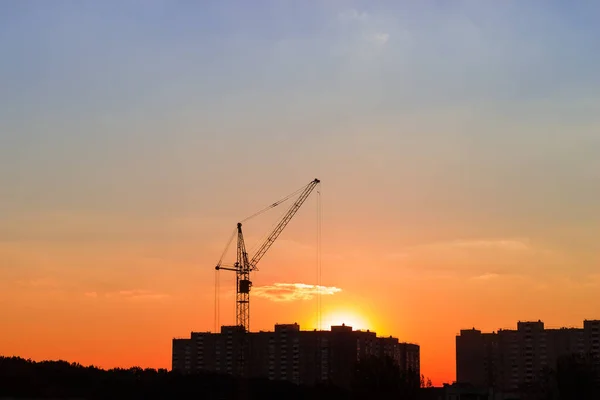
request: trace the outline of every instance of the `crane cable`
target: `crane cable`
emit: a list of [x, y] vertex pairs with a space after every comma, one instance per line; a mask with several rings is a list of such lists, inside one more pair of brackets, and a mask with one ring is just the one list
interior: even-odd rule
[[322, 274], [322, 242], [322, 212], [321, 189], [320, 183], [317, 189], [317, 258], [317, 326], [318, 330], [322, 329], [322, 284], [321, 278]]
[[[215, 333], [218, 333], [220, 316], [220, 270], [215, 268], [215, 280], [214, 317], [214, 327]], [[219, 260], [216, 266], [222, 266], [222, 261], [235, 237], [237, 231], [238, 230], [234, 229]]]
[[[279, 216], [275, 221], [270, 227], [270, 228], [266, 230], [264, 234], [257, 240], [255, 242], [252, 246], [248, 251], [249, 254], [254, 254], [256, 250], [257, 251], [259, 246], [264, 242], [274, 229], [281, 221], [288, 212], [290, 210], [286, 209]], [[282, 205], [282, 202], [278, 203]]]
[[219, 305], [220, 279], [219, 270], [215, 270], [215, 291], [214, 308], [215, 306], [214, 313], [214, 333], [218, 333], [219, 323], [219, 315], [220, 303]]
[[237, 229], [234, 229], [230, 237], [222, 254], [217, 264], [218, 265], [220, 266], [222, 263], [222, 261], [226, 254], [230, 246], [234, 239], [237, 232]]
[[[266, 239], [270, 235], [273, 230], [281, 221], [289, 211], [289, 209], [284, 210], [270, 227], [247, 251], [248, 254], [254, 254], [258, 248]], [[311, 183], [310, 183], [285, 197], [256, 213], [248, 217], [240, 222], [244, 222], [267, 211], [280, 205], [286, 202], [292, 198], [296, 196], [301, 192], [305, 191], [306, 189]]]
[[242, 223], [259, 215], [269, 210], [270, 209], [275, 207], [288, 200], [292, 197], [296, 195], [306, 189], [310, 184], [310, 183], [283, 198], [275, 202], [259, 211], [240, 221], [240, 223]]

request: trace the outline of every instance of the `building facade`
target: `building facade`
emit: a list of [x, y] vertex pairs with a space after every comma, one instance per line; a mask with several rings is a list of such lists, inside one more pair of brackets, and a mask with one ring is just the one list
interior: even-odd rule
[[600, 359], [600, 320], [589, 321], [585, 320], [582, 328], [545, 329], [543, 322], [518, 322], [516, 330], [501, 330], [490, 333], [483, 333], [477, 329], [462, 330], [456, 338], [456, 382], [508, 391], [517, 391], [521, 386], [533, 383], [545, 369], [555, 369], [560, 357], [573, 354], [590, 354]]
[[173, 339], [172, 368], [176, 371], [189, 372], [207, 371], [254, 377], [265, 377], [272, 380], [281, 380], [301, 384], [312, 385], [323, 382], [328, 382], [341, 387], [346, 387], [350, 385], [357, 362], [370, 357], [390, 357], [402, 372], [411, 372], [419, 376], [420, 372], [420, 347], [415, 344], [399, 342], [397, 338], [389, 337], [377, 337], [375, 332], [365, 331], [355, 331], [349, 326], [332, 326], [330, 331], [301, 331], [298, 324], [275, 325], [274, 331], [244, 333], [243, 329], [233, 326], [223, 326], [220, 333], [206, 333], [192, 332], [190, 338], [180, 339]]

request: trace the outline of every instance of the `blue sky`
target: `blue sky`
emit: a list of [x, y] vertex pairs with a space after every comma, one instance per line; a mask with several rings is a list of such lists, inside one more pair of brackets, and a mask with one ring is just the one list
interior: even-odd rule
[[[45, 201], [56, 206], [67, 199], [49, 186], [69, 188], [69, 179], [80, 185], [91, 176], [98, 186], [129, 177], [141, 181], [154, 162], [162, 162], [162, 174], [191, 178], [190, 170], [218, 164], [231, 174], [256, 159], [285, 164], [289, 148], [301, 150], [305, 155], [292, 170], [307, 161], [327, 166], [329, 157], [339, 163], [358, 146], [365, 145], [382, 160], [394, 160], [396, 147], [402, 157], [424, 157], [427, 150], [439, 148], [440, 163], [469, 163], [464, 156], [489, 164], [488, 174], [524, 173], [513, 164], [528, 164], [543, 171], [583, 168], [593, 170], [597, 103], [599, 45], [595, 20], [599, 7], [593, 2], [581, 2], [566, 8], [562, 2], [432, 2], [259, 1], [249, 2], [126, 1], [122, 2], [16, 1], [2, 3], [0, 40], [4, 53], [0, 64], [3, 178], [9, 191], [9, 203], [24, 205], [38, 185]], [[267, 173], [272, 168], [255, 165], [243, 179]], [[444, 127], [443, 118], [451, 119], [456, 128], [444, 133], [434, 120]], [[79, 194], [66, 189], [70, 207], [77, 206]], [[583, 177], [577, 190], [590, 190], [591, 182]], [[431, 127], [418, 128], [418, 118], [425, 118]], [[132, 150], [140, 153], [136, 163], [130, 159]], [[379, 126], [366, 136], [364, 126]], [[555, 178], [541, 176], [550, 186]]]

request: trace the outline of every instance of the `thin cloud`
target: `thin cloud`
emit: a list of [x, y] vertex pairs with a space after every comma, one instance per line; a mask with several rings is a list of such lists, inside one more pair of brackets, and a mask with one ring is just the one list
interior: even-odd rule
[[600, 274], [595, 273], [593, 274], [589, 274], [584, 276], [583, 278], [579, 280], [578, 284], [579, 286], [588, 288], [591, 287], [595, 287], [600, 286]]
[[386, 48], [389, 41], [392, 36], [391, 31], [395, 35], [397, 31], [394, 23], [384, 16], [380, 15], [371, 15], [356, 9], [350, 9], [337, 14], [338, 27], [340, 30], [339, 42], [336, 42], [335, 51], [337, 53], [368, 60], [375, 57]]
[[534, 248], [530, 243], [528, 239], [510, 238], [499, 238], [497, 239], [478, 239], [456, 240], [441, 242], [436, 242], [419, 245], [402, 249], [398, 252], [394, 253], [390, 253], [386, 256], [388, 259], [401, 258], [400, 254], [404, 256], [402, 258], [413, 257], [421, 255], [428, 255], [440, 252], [455, 252], [458, 250], [488, 250], [486, 251], [497, 250], [521, 253], [526, 252], [539, 252], [542, 250]]
[[116, 292], [110, 292], [105, 294], [104, 297], [111, 298], [121, 298], [131, 300], [153, 300], [164, 299], [170, 296], [167, 294], [150, 291], [150, 290], [135, 289], [133, 290], [123, 290]]
[[342, 12], [338, 14], [338, 19], [342, 21], [348, 22], [355, 21], [363, 21], [367, 19], [368, 18], [368, 14], [364, 12], [359, 12], [358, 10], [354, 9], [350, 9]]
[[385, 256], [388, 260], [404, 260], [408, 258], [409, 256], [410, 255], [406, 252], [397, 252], [395, 253], [390, 253]]
[[378, 32], [370, 36], [369, 38], [375, 45], [379, 46], [383, 46], [388, 42], [390, 35], [387, 33], [382, 32]]
[[481, 281], [487, 281], [495, 279], [499, 277], [499, 274], [495, 273], [487, 273], [477, 276], [471, 278], [472, 280]]
[[124, 290], [119, 292], [119, 296], [130, 299], [160, 299], [168, 297], [168, 294], [158, 293], [146, 290]]
[[98, 297], [98, 296], [97, 292], [88, 292], [84, 293], [84, 296], [92, 298], [94, 298]]
[[516, 239], [494, 239], [492, 240], [470, 240], [464, 241], [464, 240], [452, 242], [451, 245], [455, 247], [470, 248], [481, 248], [488, 249], [492, 248], [516, 251], [530, 250], [530, 246], [526, 240]]
[[19, 281], [20, 284], [24, 286], [28, 286], [36, 288], [55, 288], [59, 286], [60, 286], [59, 282], [56, 280], [52, 278], [37, 278], [39, 279], [34, 279], [27, 281]]
[[311, 285], [300, 283], [275, 283], [272, 285], [262, 286], [253, 288], [253, 295], [277, 302], [287, 301], [308, 300], [312, 299], [316, 294], [327, 295], [332, 295], [341, 291], [341, 288], [334, 287]]

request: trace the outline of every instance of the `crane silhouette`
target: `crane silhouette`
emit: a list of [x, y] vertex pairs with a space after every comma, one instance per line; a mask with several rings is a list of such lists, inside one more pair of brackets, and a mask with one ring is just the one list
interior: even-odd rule
[[[223, 255], [214, 269], [231, 271], [236, 273], [236, 325], [241, 328], [245, 332], [249, 332], [250, 326], [250, 291], [252, 284], [250, 277], [251, 272], [258, 270], [257, 265], [309, 196], [316, 186], [320, 183], [320, 179], [315, 179], [302, 188], [288, 196], [272, 204], [242, 221], [237, 223], [236, 232], [237, 232], [237, 259], [233, 266], [224, 266], [222, 263]], [[273, 230], [251, 258], [247, 254], [242, 228], [242, 223], [268, 210], [277, 206], [299, 193], [298, 197], [279, 221]], [[233, 239], [236, 235], [234, 234], [229, 241], [223, 254], [224, 255], [229, 247]]]

